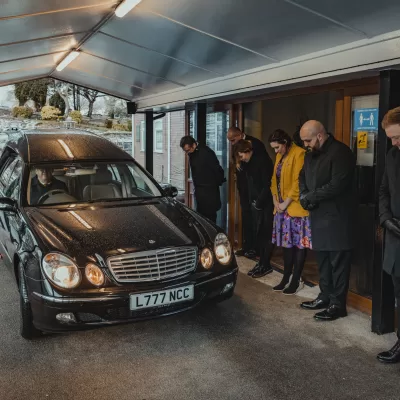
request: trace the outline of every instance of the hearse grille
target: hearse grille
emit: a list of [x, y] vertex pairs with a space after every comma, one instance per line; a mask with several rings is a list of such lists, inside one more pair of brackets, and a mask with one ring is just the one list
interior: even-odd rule
[[196, 247], [181, 247], [179, 248], [170, 248], [141, 252], [125, 254], [118, 256], [111, 257], [107, 260], [108, 266], [115, 279], [120, 283], [158, 281], [172, 278], [189, 273], [195, 270], [197, 263], [198, 256]]

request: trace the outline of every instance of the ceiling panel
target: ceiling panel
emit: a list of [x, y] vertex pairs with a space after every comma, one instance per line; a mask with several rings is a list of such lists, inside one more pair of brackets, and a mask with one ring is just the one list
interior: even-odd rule
[[36, 78], [41, 78], [47, 76], [51, 71], [51, 67], [42, 67], [42, 68], [23, 70], [2, 74], [0, 74], [0, 86], [4, 86], [12, 83], [21, 82], [31, 79]]
[[187, 2], [186, 0], [145, 0], [139, 8], [143, 10], [151, 10], [183, 23], [266, 55], [282, 60], [340, 45], [364, 38], [362, 34], [355, 33], [325, 19], [312, 14], [281, 0], [207, 0]]
[[72, 35], [50, 39], [4, 46], [0, 47], [0, 62], [21, 58], [32, 57], [56, 52], [69, 50], [76, 46], [78, 42], [82, 39], [84, 35]]
[[110, 9], [112, 5], [118, 2], [115, 0], [39, 0], [32, 1], [22, 0], [0, 0], [0, 18], [37, 13], [80, 7], [89, 6], [95, 6], [101, 4], [107, 4]]
[[54, 66], [67, 54], [65, 53], [59, 53], [51, 55], [36, 57], [26, 60], [20, 60], [0, 63], [0, 74], [6, 72], [13, 71], [21, 69], [25, 69], [36, 68], [44, 66]]
[[60, 13], [34, 16], [26, 18], [19, 18], [1, 21], [0, 28], [0, 44], [12, 43], [29, 40], [77, 32], [85, 32], [92, 29], [110, 10], [108, 6], [64, 12]]
[[138, 8], [133, 11], [121, 20], [115, 19], [110, 22], [101, 30], [109, 34], [129, 41], [175, 58], [215, 72], [224, 75], [247, 69], [258, 67], [270, 63], [271, 60], [219, 40], [170, 21], [148, 12], [142, 11]]
[[295, 0], [296, 3], [314, 10], [337, 20], [363, 32], [367, 33], [370, 37], [399, 29], [400, 13], [400, 2], [397, 0], [341, 0], [330, 1], [312, 0]]
[[184, 85], [208, 79], [211, 79], [220, 76], [161, 55], [155, 52], [149, 51], [141, 47], [131, 45], [99, 33], [92, 38], [83, 46], [83, 50], [95, 55], [144, 71], [155, 76], [161, 77], [170, 81], [179, 83]]
[[118, 81], [123, 82], [129, 85], [144, 89], [143, 95], [152, 93], [152, 88], [156, 86], [161, 90], [170, 90], [181, 86], [177, 85], [141, 72], [139, 72], [123, 66], [85, 54], [81, 54], [71, 65], [72, 68], [80, 70], [84, 70], [90, 71], [90, 74], [99, 76], [100, 77], [106, 77]]
[[68, 68], [61, 72], [55, 72], [51, 77], [62, 80], [89, 88], [96, 89], [101, 92], [109, 94], [129, 100], [140, 95], [143, 92], [138, 89], [131, 87], [125, 83], [121, 83], [111, 80], [97, 77], [97, 76], [70, 68]]

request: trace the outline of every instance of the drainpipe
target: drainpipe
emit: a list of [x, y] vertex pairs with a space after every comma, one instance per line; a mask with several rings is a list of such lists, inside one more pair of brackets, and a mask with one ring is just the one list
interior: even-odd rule
[[168, 148], [167, 149], [167, 157], [168, 161], [167, 162], [168, 166], [167, 173], [167, 182], [170, 183], [171, 183], [171, 114], [169, 111], [167, 118], [167, 144]]
[[135, 116], [136, 115], [132, 114], [132, 157], [135, 158]]

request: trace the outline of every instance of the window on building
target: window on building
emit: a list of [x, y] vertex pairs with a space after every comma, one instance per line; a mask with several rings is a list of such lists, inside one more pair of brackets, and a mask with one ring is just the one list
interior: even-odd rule
[[126, 141], [122, 142], [119, 142], [118, 145], [124, 150], [128, 153], [132, 155], [132, 142], [130, 141]]
[[139, 124], [136, 124], [135, 131], [135, 138], [136, 142], [140, 142], [141, 140], [141, 123], [137, 123]]
[[145, 141], [146, 137], [145, 126], [145, 121], [142, 121], [140, 124], [140, 134], [141, 152], [143, 152], [145, 151], [146, 139]]
[[163, 151], [163, 120], [162, 119], [154, 121], [154, 151], [160, 153], [164, 152]]

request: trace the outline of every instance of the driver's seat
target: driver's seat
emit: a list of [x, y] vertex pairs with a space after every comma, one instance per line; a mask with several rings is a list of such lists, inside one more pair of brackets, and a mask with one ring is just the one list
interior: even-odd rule
[[83, 201], [90, 201], [99, 199], [103, 199], [122, 198], [121, 193], [118, 187], [112, 183], [112, 173], [107, 169], [98, 169], [96, 174], [91, 177], [91, 184], [85, 187], [83, 191]]

